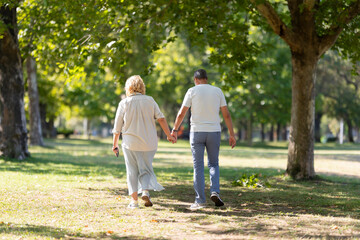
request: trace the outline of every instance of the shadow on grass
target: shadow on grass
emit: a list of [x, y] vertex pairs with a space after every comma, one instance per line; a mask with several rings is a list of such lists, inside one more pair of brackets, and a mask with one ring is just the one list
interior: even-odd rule
[[[355, 219], [360, 219], [360, 183], [359, 179], [340, 178], [334, 179], [328, 177], [310, 181], [297, 181], [291, 180], [280, 175], [277, 169], [265, 168], [267, 169], [255, 168], [250, 169], [246, 168], [237, 170], [230, 168], [221, 168], [221, 196], [226, 204], [226, 211], [221, 208], [210, 211], [206, 209], [197, 212], [215, 215], [246, 217], [250, 217], [258, 215], [266, 215], [273, 216], [281, 214], [291, 215], [306, 214], [312, 214], [325, 216], [344, 217], [349, 216]], [[172, 173], [164, 177], [160, 175], [167, 173], [158, 172], [158, 176], [167, 181], [166, 190], [162, 192], [153, 194], [162, 199], [169, 199], [178, 203], [172, 204], [167, 201], [160, 201], [159, 203], [162, 207], [169, 208], [179, 212], [190, 212], [188, 208], [194, 200], [195, 196], [192, 183], [192, 173], [190, 174], [189, 168], [172, 168], [167, 170]], [[243, 173], [251, 174], [258, 173], [269, 176], [269, 180], [272, 187], [267, 189], [261, 188], [254, 189], [239, 187], [234, 187], [230, 184], [234, 179]], [[206, 196], [210, 195], [209, 189], [208, 174], [206, 174], [207, 187], [206, 190]], [[208, 203], [212, 203], [208, 198]]]
[[29, 174], [46, 174], [69, 175], [88, 176], [92, 174], [99, 176], [111, 175], [118, 178], [122, 178], [126, 173], [124, 162], [121, 158], [117, 159], [112, 156], [106, 156], [102, 157], [96, 156], [75, 156], [65, 153], [35, 153], [35, 157], [31, 157], [21, 161], [13, 159], [4, 159], [5, 163], [0, 165], [0, 171], [4, 171], [23, 172]]
[[[251, 216], [266, 214], [270, 216], [282, 214], [318, 214], [324, 216], [349, 216], [360, 220], [360, 184], [358, 179], [348, 181], [340, 176], [336, 178], [324, 179], [313, 181], [293, 181], [280, 176], [279, 170], [274, 168], [241, 168], [221, 167], [220, 171], [221, 179], [221, 195], [227, 206], [226, 211], [221, 209], [212, 211], [204, 210], [199, 212], [218, 215], [234, 215], [238, 217]], [[0, 171], [8, 171], [25, 172], [31, 174], [55, 174], [87, 176], [93, 174], [100, 176], [112, 175], [117, 178], [126, 178], [126, 171], [123, 159], [108, 155], [99, 156], [79, 155], [79, 156], [62, 151], [46, 153], [38, 153], [24, 161], [13, 161], [0, 164]], [[194, 201], [194, 192], [192, 184], [193, 170], [191, 166], [171, 165], [171, 158], [168, 157], [166, 167], [153, 167], [160, 182], [167, 189], [163, 192], [153, 194], [161, 198], [174, 200], [178, 204], [170, 204], [160, 200], [159, 204], [167, 208], [172, 208], [176, 211], [188, 212], [187, 206]], [[231, 182], [244, 173], [249, 174], [258, 173], [269, 176], [272, 189], [251, 189], [231, 186]], [[82, 147], [90, 149], [96, 145], [106, 149], [109, 145], [96, 140], [89, 141], [78, 139], [74, 140], [56, 140], [48, 141], [47, 144], [56, 148], [64, 146], [68, 149]], [[124, 194], [123, 190], [113, 190], [114, 195]], [[209, 176], [207, 168], [205, 175], [208, 187]], [[283, 149], [285, 148], [275, 146], [275, 148]], [[208, 188], [205, 193], [209, 194]], [[161, 164], [165, 160], [160, 160]]]
[[125, 235], [119, 234], [115, 232], [110, 234], [106, 232], [101, 232], [95, 233], [85, 234], [78, 232], [68, 231], [62, 228], [58, 228], [46, 226], [29, 224], [18, 224], [6, 223], [8, 224], [2, 223], [4, 224], [0, 224], [0, 235], [7, 234], [17, 235], [23, 237], [28, 235], [31, 236], [33, 235], [36, 236], [48, 237], [58, 239], [118, 239], [142, 239], [146, 240], [151, 239], [165, 240], [166, 238], [161, 237], [157, 238], [149, 238], [141, 236], [131, 235]]

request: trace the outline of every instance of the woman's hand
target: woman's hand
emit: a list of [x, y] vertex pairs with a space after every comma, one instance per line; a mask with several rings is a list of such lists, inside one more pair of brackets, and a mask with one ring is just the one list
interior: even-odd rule
[[171, 136], [175, 138], [175, 144], [177, 141], [177, 134], [178, 136], [177, 131], [172, 130], [171, 132]]
[[168, 137], [167, 135], [167, 139], [169, 142], [176, 143], [176, 139], [171, 135], [169, 135]]
[[119, 146], [117, 145], [112, 147], [112, 151], [114, 152], [117, 157], [118, 157], [119, 153]]

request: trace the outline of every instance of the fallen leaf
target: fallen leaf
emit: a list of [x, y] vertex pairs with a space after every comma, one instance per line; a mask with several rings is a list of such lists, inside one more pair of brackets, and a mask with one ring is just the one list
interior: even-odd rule
[[109, 230], [106, 232], [107, 237], [108, 236], [109, 236], [114, 233], [113, 231]]
[[153, 219], [153, 220], [150, 221], [152, 222], [158, 222], [158, 221]]

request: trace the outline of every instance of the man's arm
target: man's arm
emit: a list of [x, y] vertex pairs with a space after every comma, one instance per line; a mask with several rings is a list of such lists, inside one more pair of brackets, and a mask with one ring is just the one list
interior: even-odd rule
[[177, 115], [177, 117], [174, 124], [173, 131], [172, 130], [171, 134], [177, 141], [177, 131], [179, 128], [189, 108], [190, 107], [182, 106]]
[[229, 141], [229, 145], [233, 148], [235, 147], [236, 143], [235, 135], [234, 133], [232, 121], [231, 116], [228, 110], [227, 106], [224, 106], [220, 108], [223, 116], [224, 118], [225, 123], [229, 131], [230, 136]]

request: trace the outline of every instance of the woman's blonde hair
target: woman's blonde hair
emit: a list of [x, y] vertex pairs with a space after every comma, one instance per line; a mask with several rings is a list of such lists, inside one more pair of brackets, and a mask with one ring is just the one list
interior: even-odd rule
[[132, 94], [136, 93], [140, 93], [144, 95], [145, 93], [145, 85], [142, 79], [139, 75], [134, 75], [127, 79], [125, 84], [126, 96], [130, 96]]

